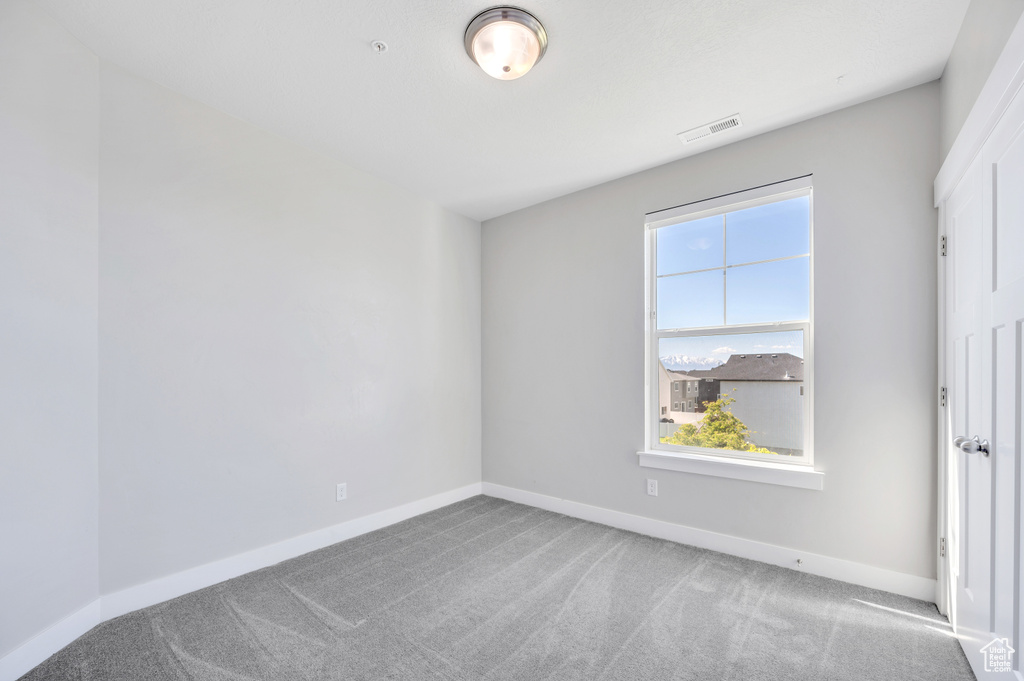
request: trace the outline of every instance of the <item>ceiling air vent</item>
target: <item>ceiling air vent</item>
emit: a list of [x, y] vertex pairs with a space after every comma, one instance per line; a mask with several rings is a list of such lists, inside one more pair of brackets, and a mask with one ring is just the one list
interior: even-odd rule
[[742, 123], [738, 114], [678, 134], [678, 136], [683, 143], [689, 143], [735, 128], [740, 127]]

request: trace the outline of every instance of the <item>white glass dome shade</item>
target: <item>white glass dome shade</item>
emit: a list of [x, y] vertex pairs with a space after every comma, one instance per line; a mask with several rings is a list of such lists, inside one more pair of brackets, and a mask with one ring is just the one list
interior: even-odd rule
[[500, 80], [512, 80], [526, 74], [543, 56], [547, 47], [547, 36], [543, 27], [535, 17], [524, 10], [508, 7], [498, 7], [481, 12], [468, 26], [465, 36], [465, 45], [468, 55], [489, 75]]

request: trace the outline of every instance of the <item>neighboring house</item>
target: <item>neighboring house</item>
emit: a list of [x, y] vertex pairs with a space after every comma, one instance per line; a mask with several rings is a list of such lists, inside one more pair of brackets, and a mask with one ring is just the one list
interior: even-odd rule
[[660, 437], [666, 437], [672, 434], [682, 423], [695, 423], [700, 421], [698, 390], [701, 380], [687, 373], [667, 370], [663, 363], [659, 363], [659, 392], [660, 420], [664, 421], [668, 418], [675, 425], [662, 423]]
[[803, 360], [789, 353], [763, 354], [732, 354], [726, 363], [716, 368], [689, 372], [690, 377], [699, 380], [698, 404], [713, 401], [727, 395], [736, 401], [727, 408], [751, 430], [750, 440], [759, 446], [768, 448], [781, 454], [799, 453], [803, 448]]

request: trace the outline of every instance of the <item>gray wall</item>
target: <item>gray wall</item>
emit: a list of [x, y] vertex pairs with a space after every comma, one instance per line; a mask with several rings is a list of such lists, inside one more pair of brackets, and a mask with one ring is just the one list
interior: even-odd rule
[[[113, 67], [101, 66], [100, 322], [101, 592], [108, 593], [233, 554], [480, 481], [480, 225], [409, 193]], [[337, 482], [348, 482], [349, 500], [338, 504], [334, 497]]]
[[1024, 9], [1024, 0], [972, 0], [940, 81], [941, 87], [940, 159], [944, 159], [948, 153]]
[[[931, 83], [486, 221], [483, 235], [484, 481], [925, 577], [934, 577], [936, 296], [936, 219], [930, 186], [938, 168], [938, 84]], [[825, 472], [825, 491], [813, 491], [638, 467], [636, 453], [643, 446], [644, 404], [644, 213], [788, 178], [814, 173], [816, 467]], [[646, 496], [644, 478], [659, 478], [659, 497]], [[899, 395], [896, 403], [877, 409], [877, 394]]]
[[[480, 239], [477, 225], [417, 197], [118, 70], [99, 66], [95, 57], [28, 1], [10, 0], [0, 4], [0, 292], [5, 322], [0, 332], [0, 656], [97, 597], [101, 575], [104, 593], [479, 480], [480, 471]], [[974, 0], [940, 82], [910, 90], [491, 220], [484, 226], [484, 480], [924, 576], [933, 576], [933, 441], [906, 433], [933, 433], [935, 271], [930, 184], [1024, 7], [1024, 0]], [[643, 433], [642, 221], [644, 212], [810, 172], [816, 174], [816, 466], [826, 471], [826, 491], [816, 492], [638, 468], [635, 458]], [[898, 408], [858, 412], [879, 390], [901, 396]], [[335, 482], [349, 482], [350, 501], [333, 502]], [[644, 495], [645, 477], [660, 478], [661, 496]]]
[[0, 657], [36, 634], [94, 600], [97, 595], [97, 141], [98, 130], [97, 59], [55, 22], [29, 3], [14, 0], [0, 3], [0, 327]]

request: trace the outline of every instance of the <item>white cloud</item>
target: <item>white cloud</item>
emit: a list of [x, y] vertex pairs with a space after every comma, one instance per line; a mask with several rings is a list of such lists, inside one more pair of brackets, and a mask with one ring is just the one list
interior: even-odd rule
[[724, 346], [719, 348], [712, 350], [712, 354], [733, 354], [737, 352], [735, 349], [727, 346]]
[[711, 245], [711, 240], [707, 238], [700, 238], [689, 241], [688, 248], [692, 250], [707, 250]]

